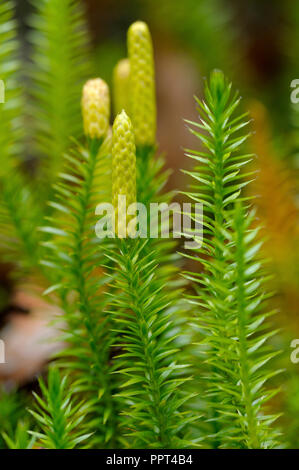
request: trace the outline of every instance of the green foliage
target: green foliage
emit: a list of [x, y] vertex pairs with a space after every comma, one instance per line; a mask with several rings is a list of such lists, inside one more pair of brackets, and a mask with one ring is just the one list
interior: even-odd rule
[[94, 231], [96, 221], [95, 208], [101, 201], [109, 200], [109, 185], [111, 169], [109, 167], [111, 138], [108, 136], [101, 146], [99, 141], [92, 141], [88, 149], [80, 147], [70, 155], [66, 155], [66, 168], [55, 188], [57, 196], [56, 200], [50, 203], [54, 211], [50, 226], [43, 226], [42, 231], [53, 237], [44, 244], [49, 254], [42, 264], [52, 269], [55, 283], [47, 292], [58, 291], [64, 313], [63, 317], [67, 326], [61, 339], [68, 344], [61, 354], [63, 364], [72, 374], [75, 392], [84, 394], [87, 406], [91, 412], [91, 427], [94, 433], [93, 439], [97, 445], [111, 445], [116, 437], [115, 409], [111, 399], [111, 387], [109, 373], [109, 349], [113, 336], [109, 332], [109, 319], [104, 312], [106, 301], [102, 294], [106, 281], [99, 269], [101, 257], [100, 247]]
[[[205, 237], [203, 248], [190, 258], [201, 263], [204, 269], [202, 273], [190, 273], [186, 276], [195, 282], [196, 295], [192, 296], [192, 302], [198, 309], [197, 318], [204, 345], [203, 351], [208, 367], [205, 382], [208, 400], [207, 406], [210, 411], [208, 418], [215, 425], [210, 437], [215, 446], [225, 447], [266, 448], [275, 446], [275, 434], [269, 426], [277, 417], [264, 415], [263, 406], [275, 392], [262, 389], [269, 378], [278, 372], [269, 371], [265, 366], [276, 354], [264, 344], [275, 332], [269, 328], [263, 302], [267, 295], [263, 290], [263, 272], [257, 254], [261, 244], [256, 239], [258, 229], [252, 229], [253, 220], [240, 205], [241, 198], [241, 188], [248, 184], [248, 174], [240, 173], [241, 168], [248, 160], [249, 156], [242, 154], [240, 147], [247, 137], [238, 132], [247, 125], [246, 116], [232, 116], [240, 101], [236, 95], [231, 98], [231, 85], [227, 84], [221, 72], [216, 71], [211, 76], [210, 84], [206, 87], [204, 102], [199, 101], [200, 123], [193, 123], [197, 130], [191, 130], [202, 142], [207, 151], [189, 151], [188, 156], [200, 163], [189, 173], [195, 182], [189, 195], [195, 202], [202, 202], [204, 207], [204, 217], [203, 221]], [[231, 210], [236, 205], [235, 216], [231, 217]]]
[[16, 428], [15, 433], [13, 437], [9, 437], [6, 433], [3, 434], [3, 438], [5, 441], [9, 449], [32, 449], [34, 445], [35, 441], [35, 436], [30, 436], [29, 432], [31, 428], [31, 422], [22, 420], [18, 422]]
[[36, 229], [41, 220], [41, 215], [39, 211], [39, 205], [31, 193], [30, 186], [17, 161], [18, 153], [22, 148], [22, 108], [23, 100], [21, 87], [20, 64], [18, 58], [18, 46], [16, 25], [13, 15], [13, 2], [1, 2], [0, 11], [0, 77], [3, 81], [5, 86], [5, 103], [0, 104], [0, 148], [1, 162], [0, 179], [1, 191], [0, 212], [1, 248], [5, 253], [5, 258], [11, 261], [19, 260], [21, 267], [36, 266], [38, 257]]
[[16, 23], [14, 19], [14, 14], [13, 3], [10, 1], [1, 2], [0, 9], [0, 79], [3, 81], [5, 94], [4, 99], [5, 103], [1, 103], [0, 110], [0, 140], [1, 166], [0, 175], [2, 175], [13, 166], [13, 157], [15, 157], [20, 149], [21, 123], [21, 116], [22, 96], [20, 86], [20, 65], [18, 56], [19, 52], [19, 45], [17, 39]]
[[25, 179], [23, 174], [15, 169], [7, 173], [6, 177], [3, 181], [1, 198], [0, 211], [1, 247], [4, 253], [3, 258], [7, 261], [18, 262], [22, 270], [36, 270], [39, 264], [39, 255], [40, 251], [39, 242], [39, 237], [37, 229], [42, 220], [42, 215], [39, 203]]
[[[197, 60], [200, 66], [205, 68], [205, 70], [209, 70], [217, 66], [226, 67], [234, 61], [237, 52], [234, 46], [235, 35], [230, 24], [232, 17], [232, 13], [229, 3], [222, 0], [210, 0], [207, 2], [195, 0], [186, 0], [182, 2], [179, 0], [164, 0], [157, 9], [156, 0], [145, 0], [150, 8], [149, 14], [152, 14], [154, 20], [163, 31], [168, 30], [180, 41], [184, 48], [188, 48]], [[209, 53], [208, 55], [205, 49], [208, 43]]]
[[19, 425], [19, 421], [23, 421], [25, 416], [24, 409], [26, 402], [21, 394], [16, 391], [7, 392], [0, 387], [0, 449], [5, 448], [8, 439], [16, 433], [16, 430]]
[[172, 319], [173, 307], [166, 290], [155, 275], [157, 259], [153, 253], [146, 253], [145, 247], [147, 243], [140, 240], [119, 240], [107, 254], [113, 266], [112, 273], [113, 289], [110, 294], [113, 318], [118, 340], [116, 345], [122, 352], [115, 359], [115, 369], [123, 376], [122, 389], [117, 395], [122, 401], [122, 427], [133, 440], [131, 446], [139, 448], [178, 448], [192, 445], [185, 433], [186, 425], [195, 417], [182, 411], [182, 405], [191, 397], [181, 392], [181, 385], [187, 380], [186, 373], [187, 365], [179, 364], [175, 357], [179, 350], [174, 345], [175, 333], [174, 324]]
[[30, 410], [30, 412], [41, 426], [41, 432], [30, 432], [38, 440], [37, 444], [48, 449], [73, 449], [77, 447], [90, 437], [90, 433], [82, 434], [78, 429], [80, 424], [88, 411], [85, 404], [81, 402], [76, 402], [73, 398], [73, 392], [68, 383], [65, 375], [62, 379], [57, 367], [50, 367], [48, 377], [48, 387], [41, 379], [39, 382], [43, 396], [41, 397], [34, 393], [36, 400], [36, 410]]
[[[40, 168], [35, 169], [40, 184], [35, 185], [26, 177], [16, 159], [22, 148], [20, 122], [23, 117], [16, 32], [11, 1], [3, 1], [0, 7], [0, 75], [6, 82], [7, 103], [0, 107], [1, 199], [0, 212], [1, 244], [4, 258], [17, 264], [15, 273], [30, 275], [39, 268], [38, 284], [46, 282], [48, 299], [62, 311], [57, 321], [63, 346], [50, 367], [47, 385], [40, 379], [41, 396], [35, 393], [36, 407], [32, 412], [34, 425], [20, 408], [18, 395], [1, 393], [0, 408], [1, 446], [15, 449], [38, 447], [53, 449], [134, 447], [141, 448], [183, 448], [204, 445], [209, 447], [268, 448], [278, 446], [278, 434], [272, 425], [278, 416], [269, 413], [265, 405], [278, 391], [269, 389], [267, 383], [278, 371], [266, 364], [276, 355], [268, 344], [275, 333], [268, 321], [263, 263], [259, 255], [260, 244], [254, 218], [241, 191], [254, 175], [240, 171], [252, 157], [243, 153], [242, 146], [248, 136], [241, 133], [248, 123], [247, 115], [235, 115], [239, 101], [221, 72], [215, 71], [206, 87], [204, 101], [198, 101], [201, 122], [192, 123], [192, 131], [204, 148], [186, 153], [195, 163], [194, 169], [187, 173], [193, 178], [188, 197], [204, 206], [204, 238], [202, 247], [188, 257], [199, 264], [181, 280], [175, 240], [161, 238], [101, 240], [95, 237], [96, 208], [99, 203], [111, 201], [111, 134], [100, 140], [87, 138], [87, 145], [81, 145], [80, 95], [83, 80], [90, 77], [89, 43], [80, 0], [32, 0], [35, 9], [31, 22], [32, 59], [28, 98], [32, 101], [29, 141], [44, 160]], [[151, 202], [171, 202], [173, 196], [164, 192], [168, 172], [163, 171], [164, 159], [156, 156], [156, 145], [142, 145], [137, 145], [137, 201], [149, 206]], [[87, 102], [89, 121], [101, 118], [102, 107]], [[197, 28], [196, 45], [204, 33], [190, 17], [191, 28]], [[190, 0], [190, 5], [201, 18], [205, 11]], [[188, 281], [190, 296], [183, 290]], [[142, 68], [143, 51], [138, 58]], [[88, 97], [93, 101], [96, 88]], [[179, 26], [173, 10], [173, 22]], [[198, 343], [184, 347], [187, 341]], [[213, 1], [210, 8], [220, 3]]]
[[286, 433], [285, 437], [289, 448], [296, 449], [298, 445], [298, 430], [299, 432], [298, 423], [296, 417], [298, 416], [299, 408], [299, 380], [295, 370], [294, 373], [286, 376], [287, 380], [285, 388], [284, 405], [285, 412], [284, 415], [285, 422], [284, 427], [286, 429]]
[[[31, 75], [32, 81], [31, 92], [34, 105], [31, 113], [35, 123], [34, 133], [38, 151], [44, 159], [43, 163], [48, 189], [52, 188], [49, 184], [61, 168], [61, 158], [70, 146], [70, 135], [79, 138], [82, 133], [80, 106], [81, 89], [84, 82], [92, 73], [88, 52], [89, 48], [84, 17], [81, 2], [74, 0], [32, 0], [35, 10], [31, 20], [32, 31], [31, 40], [33, 47]], [[45, 197], [49, 197], [47, 191]]]

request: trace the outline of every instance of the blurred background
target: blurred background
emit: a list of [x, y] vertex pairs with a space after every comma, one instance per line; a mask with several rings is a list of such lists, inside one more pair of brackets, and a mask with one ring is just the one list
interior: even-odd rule
[[[258, 196], [255, 200], [266, 239], [264, 249], [273, 277], [270, 288], [274, 291], [273, 304], [278, 310], [276, 322], [281, 331], [277, 336], [275, 346], [285, 351], [276, 365], [285, 369], [281, 382], [282, 392], [272, 406], [284, 411], [283, 425], [287, 431], [290, 446], [299, 448], [299, 364], [292, 364], [290, 342], [299, 336], [299, 311], [298, 184], [299, 156], [299, 106], [291, 103], [291, 81], [299, 77], [299, 2], [274, 0], [156, 0], [84, 0], [95, 53], [94, 72], [110, 84], [115, 63], [126, 55], [126, 30], [133, 21], [141, 19], [149, 23], [154, 43], [157, 80], [158, 126], [158, 139], [161, 152], [166, 152], [167, 166], [173, 170], [168, 188], [183, 190], [187, 184], [180, 170], [189, 166], [182, 149], [198, 146], [184, 124], [184, 118], [193, 120], [197, 118], [193, 95], [201, 96], [205, 78], [214, 67], [222, 69], [240, 92], [243, 98], [242, 106], [251, 113], [253, 134], [248, 150], [256, 155], [252, 165], [258, 172], [256, 181], [251, 184], [250, 194]], [[18, 386], [25, 392], [34, 388], [36, 375], [47, 361], [52, 348], [44, 345], [42, 339], [52, 332], [45, 327], [50, 307], [23, 293], [15, 292], [6, 275], [6, 268], [1, 266], [2, 305], [0, 338], [5, 338], [11, 366], [0, 379], [8, 390]], [[29, 55], [27, 19], [32, 7], [27, 0], [19, 0], [17, 10], [25, 61]], [[4, 407], [0, 405], [0, 424], [5, 421], [5, 408], [21, 406], [11, 396]], [[19, 341], [28, 341], [26, 357], [18, 357]]]

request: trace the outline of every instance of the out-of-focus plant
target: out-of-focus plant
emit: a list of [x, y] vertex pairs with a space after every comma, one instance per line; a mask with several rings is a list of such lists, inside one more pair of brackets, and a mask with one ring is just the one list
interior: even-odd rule
[[264, 246], [264, 250], [270, 261], [273, 270], [276, 274], [272, 280], [275, 285], [275, 289], [284, 293], [283, 299], [289, 303], [282, 301], [283, 309], [281, 314], [285, 320], [285, 313], [289, 311], [290, 319], [296, 323], [298, 297], [297, 297], [299, 277], [298, 262], [296, 262], [299, 231], [298, 222], [298, 209], [296, 203], [296, 179], [287, 166], [285, 161], [281, 160], [273, 147], [266, 108], [260, 103], [256, 101], [250, 103], [251, 113], [254, 120], [253, 124], [255, 132], [252, 138], [252, 148], [257, 157], [252, 163], [258, 173], [254, 183], [250, 189], [250, 194], [259, 196], [256, 203], [258, 214], [264, 227], [263, 234], [266, 238]]
[[[1, 3], [0, 10], [0, 23], [1, 27], [0, 34], [1, 47], [0, 52], [0, 75], [5, 87], [5, 102], [0, 105], [0, 129], [1, 165], [0, 181], [2, 194], [0, 208], [0, 222], [2, 238], [2, 244], [5, 243], [6, 259], [20, 262], [24, 266], [36, 266], [37, 260], [37, 244], [36, 227], [41, 220], [39, 216], [39, 206], [30, 192], [29, 183], [20, 169], [19, 153], [22, 147], [22, 97], [19, 55], [19, 46], [17, 38], [16, 24], [13, 15], [13, 5], [11, 1]], [[27, 216], [24, 217], [24, 210]]]
[[30, 432], [31, 426], [30, 422], [25, 420], [20, 420], [17, 424], [14, 431], [14, 435], [11, 437], [5, 433], [3, 433], [3, 438], [6, 444], [9, 449], [32, 449], [35, 443], [35, 436], [30, 436]]
[[128, 94], [128, 89], [130, 82], [130, 62], [127, 58], [125, 59], [121, 59], [117, 64], [114, 69], [113, 75], [114, 105], [114, 113], [115, 115], [119, 114], [123, 109], [129, 113], [130, 92]]
[[26, 401], [22, 395], [17, 391], [14, 390], [9, 392], [4, 390], [1, 386], [0, 395], [0, 448], [5, 448], [8, 440], [13, 442], [15, 433], [17, 428], [19, 427], [18, 435], [21, 431], [22, 423], [25, 423], [27, 414], [25, 409], [26, 405]]
[[273, 274], [268, 283], [270, 287], [276, 291], [275, 304], [278, 309], [278, 322], [283, 329], [287, 321], [291, 334], [287, 332], [279, 339], [287, 353], [280, 360], [280, 366], [285, 368], [288, 372], [285, 377], [281, 402], [275, 405], [284, 409], [284, 426], [287, 431], [286, 440], [291, 447], [296, 447], [298, 431], [296, 408], [296, 399], [298, 392], [295, 366], [291, 366], [289, 353], [291, 341], [297, 337], [299, 327], [297, 314], [299, 277], [298, 266], [298, 209], [296, 203], [296, 178], [286, 165], [286, 161], [281, 161], [273, 144], [269, 127], [269, 121], [266, 108], [259, 102], [255, 101], [250, 103], [250, 112], [254, 119], [253, 124], [255, 132], [251, 141], [253, 150], [257, 156], [251, 164], [258, 170], [257, 177], [253, 185], [249, 188], [250, 195], [259, 195], [256, 201], [257, 214], [261, 221], [262, 229], [262, 234], [265, 238], [263, 249], [264, 254], [269, 260], [269, 265]]
[[[284, 27], [283, 48], [287, 61], [286, 63], [287, 67], [287, 72], [285, 77], [285, 81], [288, 88], [289, 96], [293, 90], [290, 86], [293, 80], [299, 79], [298, 72], [298, 55], [299, 49], [298, 44], [299, 34], [298, 36], [299, 20], [299, 6], [290, 0], [285, 2], [283, 11], [284, 15]], [[298, 133], [299, 123], [299, 103], [290, 103], [290, 107], [288, 115], [286, 117], [293, 127], [290, 136], [289, 142], [285, 142], [286, 147], [288, 152], [290, 152], [293, 158], [293, 167], [296, 173], [298, 179], [299, 143]]]
[[[184, 3], [178, 0], [165, 0], [159, 7], [159, 9], [156, 8], [156, 0], [147, 0], [146, 4], [152, 17], [154, 22], [163, 32], [166, 30], [175, 35], [182, 44], [191, 51], [194, 57], [199, 61], [199, 65], [206, 70], [216, 67], [227, 67], [234, 62], [234, 56], [236, 52], [235, 43], [235, 39], [231, 23], [232, 19], [232, 11], [230, 5], [226, 2], [222, 0], [212, 0], [208, 2], [204, 2], [196, 0], [185, 0]], [[209, 44], [209, 54], [205, 54], [205, 47]], [[163, 20], [167, 17], [167, 22]]]
[[[81, 89], [84, 82], [93, 72], [92, 63], [89, 53], [89, 42], [86, 23], [84, 19], [82, 3], [76, 0], [44, 0], [38, 1], [32, 0], [34, 9], [30, 23], [32, 27], [30, 38], [32, 45], [32, 57], [31, 66], [29, 71], [32, 82], [30, 89], [30, 112], [34, 125], [33, 131], [35, 150], [41, 159], [41, 164], [44, 171], [44, 177], [40, 190], [49, 190], [61, 166], [62, 155], [69, 149], [71, 135], [79, 138], [82, 134], [82, 127], [80, 115], [80, 101]], [[45, 198], [49, 198], [49, 194], [45, 193]]]

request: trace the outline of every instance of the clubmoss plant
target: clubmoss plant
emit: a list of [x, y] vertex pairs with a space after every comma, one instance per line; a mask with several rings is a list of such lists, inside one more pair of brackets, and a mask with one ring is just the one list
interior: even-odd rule
[[130, 83], [130, 62], [127, 58], [119, 61], [115, 67], [113, 73], [113, 85], [114, 111], [115, 115], [119, 114], [123, 110], [130, 114], [130, 93], [129, 89]]
[[[276, 432], [269, 426], [278, 416], [266, 416], [262, 406], [278, 391], [264, 390], [264, 384], [279, 371], [269, 371], [265, 365], [277, 354], [265, 344], [274, 333], [267, 321], [269, 314], [265, 313], [263, 302], [268, 296], [263, 290], [263, 277], [260, 260], [256, 256], [261, 244], [256, 239], [257, 229], [252, 230], [253, 216], [248, 216], [247, 211], [240, 205], [245, 199], [240, 189], [248, 184], [251, 173], [241, 173], [241, 169], [252, 156], [242, 153], [241, 146], [249, 135], [239, 134], [248, 123], [247, 115], [234, 115], [240, 101], [237, 94], [231, 96], [231, 86], [220, 71], [214, 71], [206, 88], [204, 101], [198, 101], [200, 118], [200, 123], [192, 123], [191, 131], [202, 143], [205, 149], [186, 153], [196, 164], [193, 171], [187, 173], [194, 179], [189, 194], [191, 199], [204, 204], [204, 245], [192, 258], [204, 267], [203, 272], [186, 274], [195, 282], [196, 295], [192, 296], [192, 302], [198, 309], [196, 315], [204, 340], [204, 355], [208, 369], [205, 375], [205, 384], [208, 413], [208, 420], [211, 424], [211, 445], [217, 447], [266, 448], [276, 446]], [[235, 205], [236, 209], [235, 216], [230, 215]]]
[[[122, 417], [121, 425], [130, 439], [129, 446], [167, 448], [185, 447], [191, 444], [183, 431], [194, 416], [188, 412], [184, 412], [182, 406], [190, 397], [182, 393], [181, 386], [188, 378], [185, 373], [181, 378], [178, 373], [183, 369], [187, 369], [188, 365], [178, 364], [175, 356], [178, 350], [175, 346], [173, 335], [175, 330], [168, 306], [169, 297], [160, 281], [159, 275], [155, 275], [157, 261], [156, 254], [147, 249], [147, 240], [124, 238], [118, 232], [118, 237], [106, 254], [111, 263], [110, 268], [113, 289], [110, 293], [111, 301], [110, 312], [113, 316], [115, 329], [117, 333], [116, 345], [122, 352], [115, 357], [114, 368], [123, 378], [117, 397], [121, 401]], [[112, 164], [113, 168], [113, 200], [115, 205], [120, 195], [126, 195], [130, 203], [136, 201], [136, 161], [133, 129], [129, 119], [124, 111], [116, 119], [113, 126]]]
[[[72, 375], [76, 392], [85, 394], [86, 402], [92, 412], [91, 428], [95, 445], [106, 446], [116, 437], [115, 416], [109, 373], [109, 349], [113, 336], [109, 331], [109, 319], [105, 313], [106, 298], [102, 295], [106, 280], [105, 276], [100, 275], [101, 250], [95, 236], [94, 229], [96, 222], [95, 207], [101, 200], [106, 201], [110, 193], [103, 191], [107, 182], [111, 181], [110, 174], [107, 164], [110, 159], [111, 137], [108, 131], [110, 108], [109, 91], [107, 86], [100, 78], [87, 82], [83, 88], [82, 105], [83, 118], [87, 141], [87, 149], [81, 146], [70, 155], [66, 156], [67, 168], [61, 176], [61, 180], [56, 187], [57, 198], [50, 204], [56, 211], [54, 218], [50, 219], [53, 225], [45, 226], [41, 229], [48, 234], [54, 234], [55, 240], [45, 243], [49, 256], [42, 262], [56, 273], [56, 283], [48, 290], [48, 294], [54, 291], [58, 292], [65, 312], [64, 318], [68, 327], [62, 338], [69, 345], [61, 353], [62, 358], [61, 362]], [[75, 294], [74, 299], [70, 299]]]

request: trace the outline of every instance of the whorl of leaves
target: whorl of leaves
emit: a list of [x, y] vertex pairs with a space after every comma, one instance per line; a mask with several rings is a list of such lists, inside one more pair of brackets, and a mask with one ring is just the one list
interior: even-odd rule
[[47, 385], [40, 378], [39, 383], [42, 393], [42, 397], [34, 393], [36, 404], [35, 410], [29, 410], [34, 417], [40, 427], [41, 431], [31, 431], [30, 433], [35, 437], [37, 441], [36, 445], [48, 449], [73, 449], [77, 447], [84, 448], [84, 442], [92, 435], [89, 433], [82, 434], [81, 429], [81, 424], [88, 412], [88, 406], [82, 402], [76, 402], [72, 388], [70, 387], [66, 376], [62, 377], [57, 367], [50, 367], [48, 375], [48, 381]]

